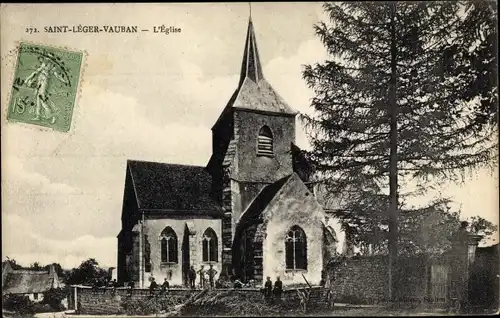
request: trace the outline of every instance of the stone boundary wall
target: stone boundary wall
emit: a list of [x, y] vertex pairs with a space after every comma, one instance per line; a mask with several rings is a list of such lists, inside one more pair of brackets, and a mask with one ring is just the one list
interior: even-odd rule
[[[371, 304], [389, 301], [388, 266], [388, 257], [381, 255], [374, 255], [372, 256], [362, 256], [350, 258], [338, 263], [327, 270], [330, 280], [330, 287], [334, 296], [335, 302], [358, 304]], [[406, 302], [419, 302], [427, 300], [429, 295], [430, 279], [429, 275], [431, 263], [424, 257], [413, 257], [409, 258], [403, 257], [399, 261], [399, 283], [398, 300]]]
[[[150, 295], [149, 289], [130, 289], [123, 287], [119, 287], [115, 289], [106, 287], [95, 290], [87, 286], [71, 286], [70, 290], [69, 301], [69, 309], [74, 309], [77, 314], [96, 315], [104, 315], [122, 314], [123, 310], [121, 303], [125, 300], [147, 299]], [[192, 295], [199, 293], [201, 289], [189, 289], [183, 288], [181, 289], [169, 289], [168, 294], [173, 297], [179, 299], [179, 302], [189, 299]], [[257, 302], [264, 301], [262, 290], [258, 288], [243, 288], [241, 289], [231, 289], [234, 293], [243, 293], [247, 297]], [[296, 288], [291, 289], [285, 289], [283, 292], [282, 301], [297, 305], [300, 301]], [[312, 300], [315, 304], [326, 303], [326, 297], [322, 297], [324, 293], [324, 289], [319, 287], [313, 287]], [[221, 292], [228, 291], [229, 289], [215, 289]]]

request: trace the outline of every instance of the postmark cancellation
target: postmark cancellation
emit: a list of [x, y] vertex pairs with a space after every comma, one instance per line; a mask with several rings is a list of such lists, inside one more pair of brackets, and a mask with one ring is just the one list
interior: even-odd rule
[[83, 56], [82, 52], [22, 42], [19, 46], [17, 60], [11, 94], [8, 106], [7, 120], [11, 122], [18, 122], [47, 127], [57, 131], [66, 132], [70, 130], [74, 110], [77, 99], [78, 87], [80, 81]]

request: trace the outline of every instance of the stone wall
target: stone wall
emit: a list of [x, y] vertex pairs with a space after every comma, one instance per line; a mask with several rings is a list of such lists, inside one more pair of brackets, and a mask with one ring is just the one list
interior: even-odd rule
[[[183, 254], [182, 250], [185, 231], [189, 231], [189, 260], [190, 266], [194, 266], [198, 271], [203, 264], [206, 271], [211, 263], [217, 272], [216, 279], [221, 272], [221, 258], [222, 244], [221, 221], [217, 219], [191, 219], [187, 220], [177, 219], [146, 219], [144, 227], [145, 235], [147, 235], [150, 246], [151, 272], [145, 274], [145, 287], [149, 286], [149, 277], [154, 277], [159, 284], [163, 282], [165, 278], [170, 279], [170, 285], [183, 285], [182, 267], [183, 261]], [[161, 233], [168, 225], [176, 232], [178, 243], [178, 264], [163, 264], [161, 261], [161, 247], [159, 238]], [[207, 263], [203, 262], [202, 243], [203, 235], [207, 228], [212, 228], [215, 232], [217, 236], [218, 250], [218, 262]], [[168, 275], [171, 270], [172, 276]]]
[[388, 264], [386, 258], [378, 257], [365, 257], [359, 258], [347, 259], [344, 263], [338, 264], [334, 267], [330, 269], [328, 274], [330, 279], [331, 287], [335, 299], [339, 302], [346, 302], [351, 303], [357, 300], [370, 303], [387, 300], [388, 296], [388, 281], [387, 274]]
[[[291, 149], [291, 143], [295, 141], [295, 118], [291, 116], [264, 114], [240, 110], [235, 112], [235, 132], [239, 137], [237, 148], [237, 168], [232, 177], [240, 181], [263, 182], [263, 183], [276, 181], [292, 173], [293, 171]], [[257, 141], [260, 130], [264, 125], [269, 127], [272, 133], [273, 139], [273, 153], [273, 158], [257, 156]]]
[[[385, 256], [362, 256], [350, 258], [338, 263], [328, 270], [331, 288], [337, 302], [361, 303], [374, 303], [388, 301], [389, 296], [388, 273], [388, 258]], [[428, 299], [430, 283], [429, 270], [430, 263], [428, 263], [425, 257], [416, 257], [412, 258], [400, 258], [399, 290], [397, 292], [398, 300], [403, 301], [423, 301]]]
[[[71, 286], [70, 309], [75, 309], [78, 314], [93, 315], [106, 315], [123, 314], [122, 302], [128, 300], [146, 299], [149, 295], [149, 290], [145, 289], [133, 289], [131, 293], [127, 288], [117, 288], [115, 292], [110, 288], [103, 288], [93, 291], [92, 288], [84, 286]], [[233, 292], [243, 294], [252, 301], [257, 302], [264, 302], [262, 290], [257, 288], [249, 289], [233, 289]], [[178, 303], [181, 303], [193, 295], [199, 293], [201, 290], [179, 289], [170, 289], [169, 294], [173, 297], [178, 298]], [[282, 300], [291, 305], [297, 305], [301, 302], [296, 289], [285, 289], [283, 293]], [[322, 288], [316, 287], [312, 289], [311, 298], [311, 304], [323, 304], [326, 299]], [[225, 292], [228, 289], [221, 289], [217, 291]], [[76, 309], [75, 307], [74, 299], [76, 299]]]
[[[102, 315], [122, 314], [123, 310], [121, 303], [124, 301], [129, 300], [146, 299], [149, 295], [149, 289], [133, 289], [131, 293], [127, 288], [117, 288], [115, 292], [110, 288], [100, 288], [94, 291], [91, 287], [81, 286], [71, 286], [72, 299], [76, 299], [76, 308], [70, 308], [76, 310], [78, 314], [95, 315], [101, 314]], [[188, 299], [193, 292], [192, 290], [184, 289], [171, 289], [169, 293], [174, 297], [182, 299]], [[194, 292], [200, 292], [198, 290]]]
[[[323, 268], [323, 229], [325, 218], [325, 214], [322, 208], [317, 202], [314, 196], [300, 179], [298, 175], [294, 174], [263, 211], [264, 225], [259, 228], [265, 233], [256, 233], [263, 235], [263, 270], [262, 285], [268, 275], [274, 281], [279, 275], [284, 285], [305, 284], [303, 274], [311, 285], [319, 285]], [[292, 270], [286, 268], [285, 240], [288, 232], [293, 226], [299, 226], [304, 232], [306, 237], [307, 269], [298, 269]]]

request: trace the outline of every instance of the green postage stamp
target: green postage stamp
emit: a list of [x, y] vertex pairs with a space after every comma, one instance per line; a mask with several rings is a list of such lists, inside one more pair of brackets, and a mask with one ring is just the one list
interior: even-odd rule
[[48, 127], [58, 131], [69, 132], [77, 95], [83, 56], [83, 52], [76, 52], [63, 49], [25, 43], [20, 43], [17, 61], [7, 117], [9, 121], [20, 122]]

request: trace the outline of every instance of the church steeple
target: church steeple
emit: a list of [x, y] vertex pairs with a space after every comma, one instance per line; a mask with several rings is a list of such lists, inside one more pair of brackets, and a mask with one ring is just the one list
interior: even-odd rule
[[286, 116], [294, 116], [298, 113], [292, 109], [272, 87], [263, 76], [262, 66], [257, 46], [255, 34], [251, 14], [248, 21], [248, 26], [239, 82], [238, 86], [218, 119], [212, 128], [213, 130], [220, 125], [223, 118], [226, 114], [231, 115], [229, 113], [237, 109], [258, 112], [264, 112], [270, 114], [276, 114]]
[[249, 20], [244, 52], [241, 70], [240, 80], [239, 85], [242, 85], [243, 82], [247, 77], [256, 83], [263, 79], [263, 74], [256, 41], [252, 20], [250, 14]]

